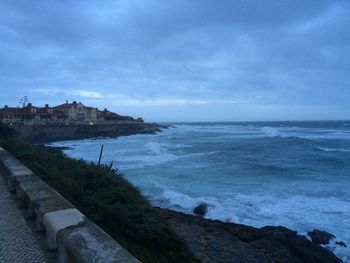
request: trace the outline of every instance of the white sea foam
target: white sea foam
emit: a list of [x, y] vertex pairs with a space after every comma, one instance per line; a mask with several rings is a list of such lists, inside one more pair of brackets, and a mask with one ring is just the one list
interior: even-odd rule
[[[186, 133], [196, 133], [199, 135], [204, 133], [207, 134], [221, 134], [219, 135], [228, 134], [232, 134], [242, 132], [246, 132], [248, 127], [247, 126], [237, 125], [179, 125], [178, 128], [181, 129], [181, 132]], [[253, 127], [252, 129], [254, 130], [257, 128]]]
[[150, 141], [152, 142], [145, 143], [142, 148], [124, 149], [118, 150], [115, 157], [116, 161], [121, 169], [128, 169], [143, 168], [143, 167], [159, 165], [163, 163], [175, 160], [180, 157], [176, 155], [171, 153], [165, 148], [166, 144]]
[[338, 148], [332, 148], [318, 147], [319, 150], [327, 152], [339, 152], [346, 153], [350, 153], [350, 149]]
[[313, 140], [327, 139], [332, 140], [337, 140], [341, 139], [346, 140], [350, 140], [350, 132], [348, 131], [319, 129], [309, 128], [302, 128], [304, 129], [293, 127], [283, 127], [279, 128], [266, 126], [261, 128], [261, 131], [265, 136], [270, 137], [293, 138], [297, 138]]
[[172, 130], [168, 130], [168, 133], [178, 137], [178, 132], [185, 134], [192, 134], [194, 133], [200, 136], [204, 135], [208, 138], [216, 138], [220, 136], [224, 138], [240, 138], [242, 139], [259, 138], [267, 137], [296, 138], [314, 140], [327, 139], [334, 140], [343, 139], [350, 140], [350, 131], [348, 130], [317, 128], [305, 128], [281, 125], [277, 126], [262, 126], [264, 127], [253, 125], [178, 125], [177, 134]]
[[306, 139], [319, 139], [338, 140], [350, 140], [350, 133], [345, 131], [341, 131], [337, 132], [322, 132], [314, 134], [305, 135], [299, 136]]
[[[191, 197], [188, 195], [171, 190], [164, 190], [158, 201], [162, 201], [161, 198], [169, 203], [167, 204], [174, 209], [177, 209], [191, 214], [195, 207], [202, 203], [208, 204], [208, 211], [205, 218], [218, 219], [224, 221], [230, 221], [228, 222], [237, 221], [235, 215], [232, 210], [226, 210], [215, 198], [207, 197]], [[217, 214], [219, 210], [220, 214]]]
[[193, 198], [188, 195], [180, 193], [175, 191], [169, 190], [163, 190], [161, 197], [162, 198], [168, 201], [171, 205], [184, 209], [188, 212], [190, 211], [198, 204], [205, 201], [205, 199], [203, 198]]
[[[322, 246], [328, 249], [329, 249], [341, 259], [342, 259], [344, 263], [349, 263], [350, 261], [350, 257], [349, 248], [347, 247], [339, 246], [339, 245], [335, 243], [341, 241], [345, 242], [344, 241], [338, 238], [334, 238], [336, 239], [331, 239], [329, 244]], [[346, 244], [347, 246], [349, 245], [347, 244]]]
[[[298, 230], [301, 235], [313, 229], [319, 229], [331, 232], [336, 235], [336, 241], [344, 241], [348, 246], [350, 243], [350, 229], [345, 226], [350, 226], [350, 216], [348, 212], [350, 209], [350, 202], [336, 198], [330, 198], [312, 197], [304, 195], [279, 195], [273, 194], [269, 195], [263, 194], [246, 195], [240, 194], [236, 195], [234, 199], [221, 200], [211, 197], [192, 197], [188, 194], [181, 193], [173, 190], [164, 190], [160, 198], [166, 201], [163, 206], [177, 210], [184, 211], [188, 213], [192, 213], [193, 209], [199, 204], [203, 202], [209, 205], [207, 215], [204, 217], [223, 221], [239, 223], [260, 227], [268, 225], [282, 225], [290, 228], [294, 230]], [[345, 248], [333, 245], [331, 249], [347, 263], [350, 258], [350, 247]], [[340, 223], [343, 227], [339, 228]]]
[[146, 143], [144, 146], [146, 148], [152, 153], [157, 155], [160, 154], [165, 151], [164, 144], [159, 143], [151, 141], [151, 142]]
[[[177, 129], [169, 129], [156, 135], [140, 135], [111, 139], [72, 141], [54, 144], [54, 146], [73, 147], [65, 153], [75, 158], [96, 161], [101, 144], [105, 145], [103, 160], [107, 162], [113, 160], [116, 166], [156, 204], [165, 207], [190, 213], [201, 201], [209, 204], [207, 218], [246, 224], [258, 227], [269, 225], [284, 225], [303, 234], [315, 228], [331, 232], [347, 244], [347, 248], [332, 246], [333, 251], [346, 262], [350, 262], [350, 228], [350, 197], [347, 190], [349, 184], [348, 175], [349, 169], [344, 166], [340, 167], [336, 174], [327, 174], [330, 163], [322, 163], [312, 156], [332, 154], [342, 161], [346, 159], [350, 150], [350, 132], [344, 127], [338, 129], [332, 127], [326, 128], [293, 127], [289, 125], [279, 126], [271, 126], [267, 123], [264, 127], [254, 124], [245, 126], [235, 125], [179, 125]], [[270, 176], [269, 169], [261, 170], [261, 177], [253, 164], [255, 160], [285, 164], [286, 169], [277, 175], [275, 170]], [[292, 149], [281, 154], [272, 147], [266, 155], [268, 144], [274, 145], [292, 138], [308, 139], [287, 146], [284, 142], [280, 144], [281, 149]], [[303, 167], [305, 161], [298, 157], [307, 154], [312, 162], [306, 162], [301, 177], [299, 169], [293, 167]], [[164, 186], [154, 186], [156, 182]], [[286, 187], [287, 182], [293, 187]], [[218, 164], [218, 153], [221, 157]], [[198, 180], [198, 173], [202, 178]], [[299, 146], [305, 143], [305, 147]], [[319, 172], [324, 168], [325, 172]]]
[[192, 145], [184, 144], [176, 144], [176, 148], [192, 148], [193, 146]]
[[222, 151], [210, 151], [208, 152], [201, 152], [189, 153], [182, 156], [181, 156], [182, 158], [195, 157], [200, 157], [214, 155], [219, 153]]
[[263, 127], [262, 126], [261, 131], [269, 137], [286, 137], [286, 134], [285, 134], [276, 128], [272, 127]]
[[123, 156], [116, 158], [116, 163], [119, 168], [124, 169], [128, 169], [143, 168], [149, 166], [154, 166], [159, 165], [166, 162], [176, 160], [178, 157], [174, 155], [166, 154], [162, 154], [164, 155], [150, 156], [139, 155], [131, 156]]

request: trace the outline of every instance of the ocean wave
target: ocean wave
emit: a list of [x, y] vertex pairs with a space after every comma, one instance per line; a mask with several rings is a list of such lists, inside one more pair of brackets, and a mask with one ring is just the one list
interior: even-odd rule
[[242, 125], [179, 125], [178, 128], [177, 132], [186, 133], [191, 133], [204, 134], [202, 133], [209, 134], [217, 134], [221, 135], [238, 133], [242, 132], [246, 132], [248, 130], [252, 130], [256, 131], [256, 128], [252, 126], [253, 127], [250, 127]]
[[[344, 216], [341, 221], [350, 224], [350, 215], [347, 213], [350, 209], [350, 204], [348, 201], [339, 199], [333, 197], [329, 198], [301, 195], [251, 194], [253, 195], [237, 194], [234, 199], [230, 198], [226, 200], [219, 200], [213, 197], [192, 197], [189, 195], [172, 190], [170, 190], [165, 187], [161, 187], [163, 191], [160, 198], [168, 201], [169, 205], [181, 208], [190, 213], [198, 204], [204, 202], [212, 206], [207, 215], [208, 218], [217, 219], [230, 222], [229, 218], [237, 218], [238, 222], [253, 225], [260, 227], [269, 224], [279, 224], [290, 225], [291, 222], [296, 222], [307, 223], [311, 225], [317, 226], [322, 228], [321, 223], [335, 223], [329, 216]], [[319, 219], [325, 220], [320, 223]], [[350, 240], [350, 231], [348, 237]], [[293, 227], [297, 228], [294, 224]]]
[[[58, 143], [59, 146], [71, 146], [73, 150], [68, 151], [68, 155], [80, 159], [97, 161], [101, 143], [105, 145], [103, 161], [108, 162], [113, 160], [115, 165], [150, 198], [151, 202], [165, 208], [191, 213], [196, 206], [203, 202], [210, 204], [206, 218], [245, 224], [257, 227], [268, 225], [282, 225], [303, 233], [316, 228], [334, 233], [339, 239], [350, 245], [350, 230], [345, 227], [350, 224], [350, 197], [347, 190], [349, 181], [345, 178], [349, 171], [346, 163], [349, 151], [350, 132], [344, 127], [337, 129], [332, 126], [322, 128], [282, 126], [266, 123], [262, 125], [240, 126], [225, 125], [217, 126], [203, 125], [182, 128], [180, 124], [177, 129], [169, 129], [156, 135], [140, 135], [108, 139], [74, 141]], [[329, 172], [334, 165], [323, 158], [332, 152], [340, 152], [337, 156], [342, 164], [335, 173]], [[346, 248], [334, 248], [338, 256], [350, 258], [350, 247]], [[161, 187], [155, 186], [155, 182], [163, 184]], [[265, 163], [275, 165], [266, 167]], [[340, 139], [345, 141], [331, 141]]]
[[116, 157], [115, 159], [117, 167], [123, 169], [130, 169], [141, 168], [149, 166], [154, 166], [178, 159], [179, 157], [175, 155], [169, 154], [162, 154], [155, 156], [147, 156], [139, 154], [140, 155], [128, 156], [124, 156]]
[[[329, 198], [301, 195], [252, 194], [254, 195], [237, 194], [234, 199], [221, 200], [211, 197], [191, 197], [190, 195], [167, 189], [164, 187], [163, 192], [155, 201], [156, 204], [164, 207], [193, 214], [193, 209], [202, 202], [208, 204], [208, 211], [205, 217], [209, 219], [220, 220], [226, 222], [234, 222], [258, 227], [262, 227], [268, 225], [283, 225], [304, 234], [313, 229], [319, 229], [331, 232], [336, 235], [337, 240], [350, 244], [350, 229], [339, 228], [339, 222], [344, 226], [350, 225], [350, 216], [348, 212], [350, 209], [350, 202], [333, 197]], [[350, 258], [350, 248], [342, 248], [338, 246], [330, 248], [339, 256], [344, 259]]]
[[325, 152], [339, 152], [346, 153], [350, 153], [350, 149], [338, 148], [331, 148], [319, 147], [316, 149], [318, 149]]
[[261, 130], [263, 133], [269, 137], [289, 137], [286, 134], [277, 129], [273, 127], [262, 127]]
[[144, 144], [142, 148], [128, 149], [122, 149], [114, 150], [115, 157], [117, 165], [118, 163], [118, 168], [125, 169], [130, 169], [141, 168], [149, 166], [154, 166], [178, 159], [180, 157], [170, 152], [166, 149], [166, 144], [159, 143], [152, 141]]
[[191, 157], [189, 158], [194, 157], [198, 157], [207, 156], [214, 155], [221, 152], [222, 151], [210, 151], [208, 152], [202, 152], [188, 153], [182, 156], [183, 157]]
[[[166, 207], [185, 212], [193, 214], [193, 211], [195, 207], [202, 203], [208, 204], [208, 209], [207, 213], [205, 217], [208, 218], [221, 220], [227, 222], [232, 222], [237, 220], [235, 213], [231, 210], [224, 209], [220, 203], [215, 198], [207, 197], [191, 197], [188, 195], [175, 191], [167, 189], [163, 191], [162, 195], [155, 200], [156, 204], [163, 204], [168, 203], [164, 206]], [[221, 211], [218, 215], [217, 211]]]
[[160, 198], [165, 200], [169, 202], [171, 205], [184, 209], [188, 211], [192, 210], [196, 205], [202, 202], [209, 201], [204, 198], [195, 198], [191, 197], [188, 195], [180, 193], [175, 191], [169, 190], [163, 190], [163, 192]]
[[176, 144], [177, 145], [174, 147], [178, 148], [192, 148], [193, 146], [192, 145], [184, 144]]
[[163, 153], [165, 150], [165, 144], [163, 144], [156, 142], [151, 141], [147, 143], [144, 146], [144, 148], [148, 149], [150, 152], [157, 155]]
[[344, 261], [342, 262], [345, 263], [350, 263], [350, 255], [349, 248], [347, 247], [340, 246], [335, 242], [339, 241], [343, 241], [342, 240], [336, 239], [331, 239], [329, 244], [327, 245], [321, 245], [324, 247], [330, 250], [337, 256]]
[[[155, 135], [150, 135], [154, 138], [160, 138], [167, 137], [170, 141], [174, 139], [180, 140], [184, 137], [191, 137], [196, 136], [199, 138], [212, 139], [223, 138], [230, 139], [239, 138], [243, 139], [271, 137], [272, 138], [276, 137], [283, 138], [294, 138], [312, 140], [340, 140], [350, 140], [350, 131], [347, 129], [315, 128], [306, 127], [290, 126], [281, 125], [277, 126], [244, 125], [235, 124], [235, 125], [230, 124], [198, 125], [187, 125], [183, 124], [177, 126], [177, 129], [169, 129]], [[133, 137], [142, 139], [151, 137], [141, 137], [147, 135], [136, 135]]]
[[320, 140], [324, 139], [333, 140], [337, 140], [341, 139], [346, 140], [350, 140], [350, 132], [346, 131], [340, 131], [330, 130], [305, 128], [303, 129], [287, 127], [289, 128], [281, 128], [279, 129], [275, 127], [270, 127], [266, 126], [261, 128], [261, 131], [265, 136], [270, 137], [293, 138], [305, 139], [312, 140]]

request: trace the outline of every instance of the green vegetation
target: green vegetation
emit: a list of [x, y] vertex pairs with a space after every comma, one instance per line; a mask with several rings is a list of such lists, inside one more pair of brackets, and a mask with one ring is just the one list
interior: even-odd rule
[[34, 147], [27, 143], [5, 137], [0, 126], [0, 146], [9, 151], [36, 173], [40, 177], [59, 192], [94, 222], [101, 227], [142, 262], [195, 262], [194, 258], [185, 245], [170, 229], [166, 223], [156, 213], [139, 191], [115, 171], [106, 166], [98, 166], [92, 163], [89, 164], [81, 160], [75, 160], [65, 157], [60, 150], [50, 150]]

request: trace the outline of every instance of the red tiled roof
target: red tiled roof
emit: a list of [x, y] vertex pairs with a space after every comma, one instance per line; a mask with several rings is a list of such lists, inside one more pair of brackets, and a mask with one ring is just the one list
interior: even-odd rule
[[[38, 108], [31, 106], [33, 107], [17, 108], [4, 108], [0, 109], [0, 112], [2, 115], [7, 114], [12, 114], [16, 116], [22, 116], [24, 115], [29, 116], [27, 115], [36, 116], [34, 115], [42, 116], [47, 115], [64, 116], [66, 115], [62, 112], [61, 111], [50, 108], [45, 107], [43, 108]], [[36, 112], [32, 112], [31, 109], [34, 108], [36, 109]], [[51, 113], [49, 113], [48, 110], [51, 109], [54, 111]]]
[[88, 107], [84, 105], [81, 103], [63, 103], [65, 104], [61, 104], [54, 107], [52, 108], [59, 109], [68, 109], [73, 107], [75, 108], [78, 107], [76, 106], [80, 104], [86, 109], [91, 110], [95, 109], [92, 107]]
[[46, 107], [44, 108], [37, 108], [37, 113], [33, 113], [35, 114], [42, 115], [54, 115], [59, 116], [57, 115], [64, 116], [66, 115], [62, 112], [58, 110], [52, 109], [54, 111], [51, 113], [50, 114], [48, 110], [51, 108], [46, 108]]
[[66, 103], [52, 107], [55, 109], [68, 109], [75, 106], [77, 104], [69, 103]]
[[[57, 116], [67, 116], [63, 110], [69, 109], [73, 107], [76, 108], [79, 104], [83, 106], [85, 110], [97, 110], [99, 116], [104, 118], [107, 120], [132, 120], [133, 118], [127, 116], [123, 116], [113, 112], [105, 110], [101, 111], [96, 108], [86, 106], [80, 103], [71, 103], [65, 102], [67, 103], [62, 104], [52, 107], [44, 106], [46, 107], [36, 107], [30, 104], [25, 107], [21, 108], [8, 107], [0, 109], [0, 115], [10, 114], [17, 116], [50, 116], [54, 115]], [[53, 110], [52, 114], [48, 112], [49, 109]], [[36, 112], [32, 112], [32, 109], [36, 109]]]
[[13, 108], [7, 107], [9, 108], [1, 108], [0, 111], [3, 112], [17, 112], [23, 110], [19, 108]]

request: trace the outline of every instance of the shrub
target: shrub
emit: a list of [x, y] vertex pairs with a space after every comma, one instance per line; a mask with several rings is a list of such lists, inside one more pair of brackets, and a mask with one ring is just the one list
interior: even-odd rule
[[29, 144], [10, 139], [1, 139], [0, 145], [9, 151], [36, 173], [40, 177], [60, 193], [88, 217], [108, 233], [136, 257], [143, 262], [195, 262], [194, 258], [184, 243], [174, 234], [165, 221], [160, 218], [145, 198], [140, 194], [139, 190], [134, 187], [116, 171], [107, 166], [100, 166], [80, 160], [75, 160], [65, 157], [60, 150], [51, 150], [33, 147]]

